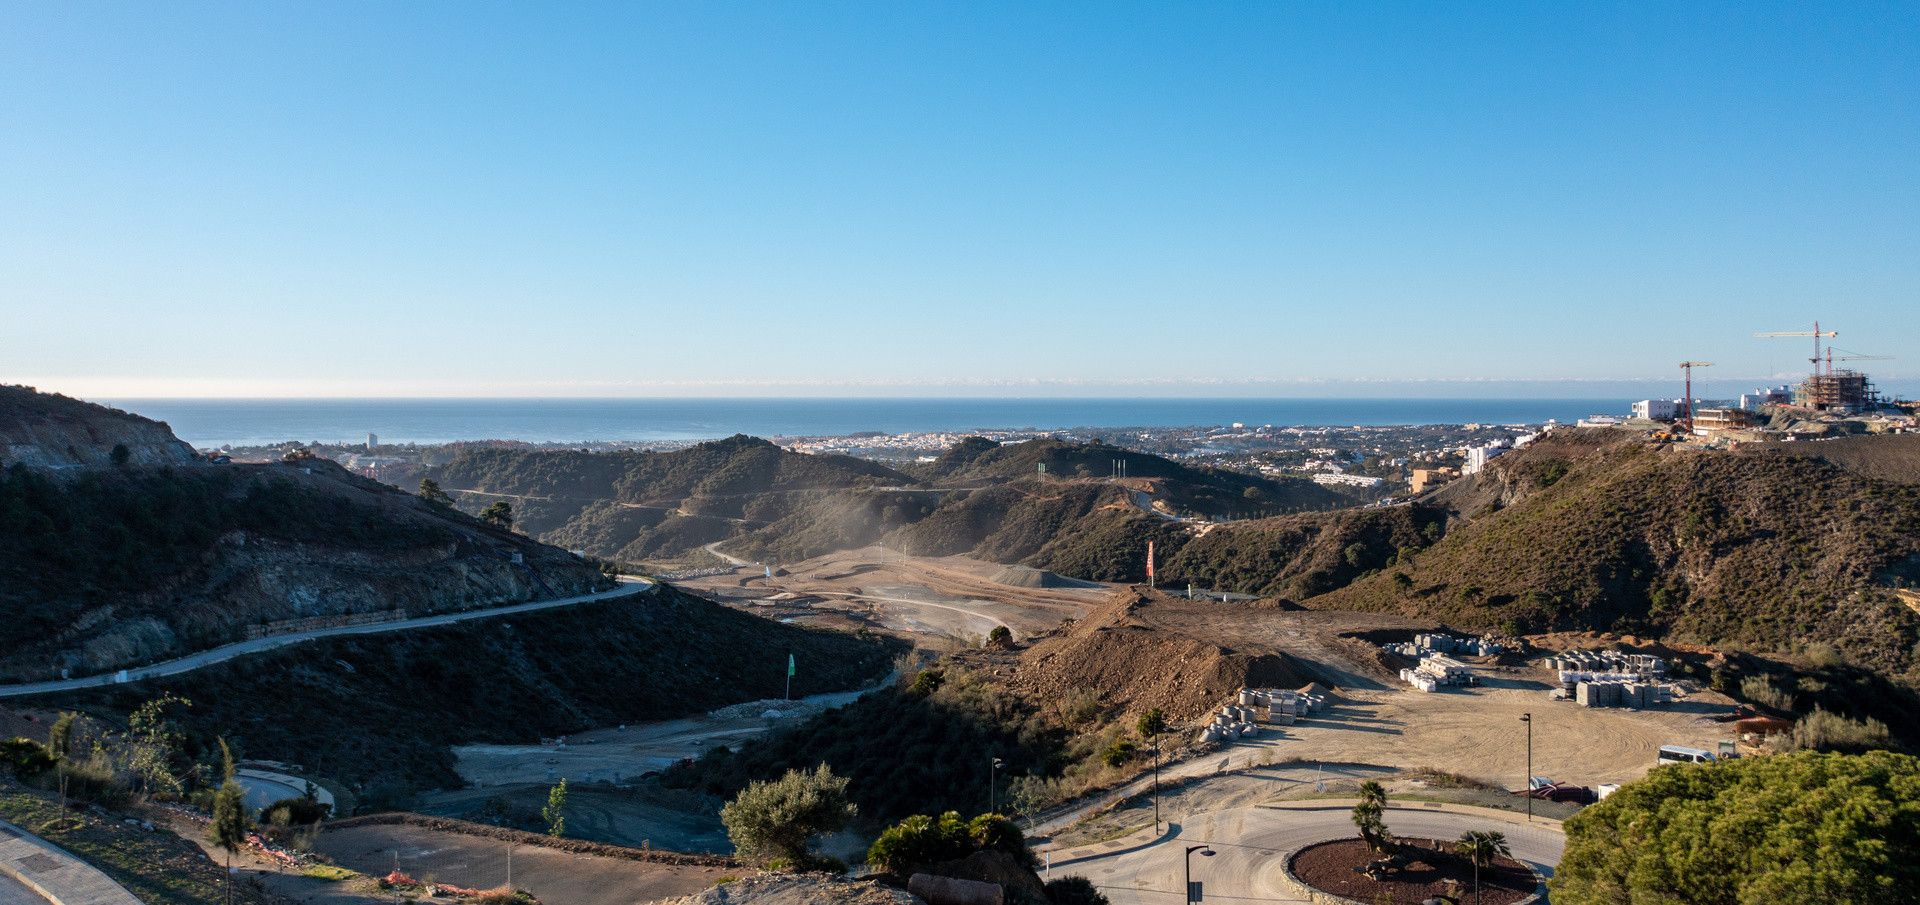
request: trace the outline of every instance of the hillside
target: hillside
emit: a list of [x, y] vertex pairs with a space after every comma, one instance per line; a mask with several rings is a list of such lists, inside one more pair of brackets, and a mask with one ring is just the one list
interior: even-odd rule
[[658, 593], [378, 636], [342, 636], [244, 658], [174, 677], [68, 696], [47, 706], [75, 706], [113, 719], [166, 690], [194, 702], [178, 714], [197, 745], [208, 751], [221, 734], [245, 757], [287, 761], [360, 789], [363, 807], [402, 805], [412, 790], [434, 786], [459, 787], [450, 746], [476, 742], [531, 744], [539, 738], [612, 725], [681, 717], [741, 701], [781, 697], [789, 652], [801, 666], [792, 691], [797, 696], [856, 688], [886, 674], [899, 643], [792, 626], [734, 611], [663, 585]]
[[[1328, 620], [1319, 614], [1289, 613], [1121, 590], [1084, 619], [1035, 637], [1024, 649], [977, 648], [953, 654], [911, 679], [780, 733], [751, 741], [734, 751], [719, 750], [666, 774], [666, 783], [726, 797], [754, 780], [825, 762], [848, 778], [863, 822], [879, 825], [913, 813], [979, 809], [993, 756], [1002, 759], [1007, 800], [1029, 809], [1110, 784], [1143, 768], [1133, 728], [1142, 714], [1156, 707], [1177, 728], [1161, 742], [1177, 747], [1189, 728], [1243, 687], [1340, 683], [1347, 674], [1347, 640], [1332, 638], [1334, 622], [1358, 628], [1389, 624], [1374, 617]], [[1370, 645], [1350, 642], [1371, 656]]]
[[1178, 588], [1190, 583], [1197, 587], [1298, 600], [1334, 590], [1377, 570], [1392, 566], [1441, 538], [1448, 512], [1434, 505], [1414, 505], [1291, 515], [1219, 525], [1183, 545], [1165, 562], [1160, 574], [1165, 587]]
[[[1389, 569], [1306, 601], [1313, 608], [1413, 612], [1471, 626], [1503, 630], [1602, 629], [1793, 654], [1819, 643], [1835, 645], [1846, 658], [1895, 675], [1915, 671], [1920, 617], [1891, 591], [1920, 581], [1920, 486], [1878, 478], [1876, 470], [1805, 454], [1734, 454], [1641, 443], [1622, 431], [1558, 431], [1526, 449], [1499, 458], [1481, 475], [1457, 482], [1429, 500], [1455, 509], [1465, 520], [1430, 548]], [[1918, 436], [1885, 439], [1920, 445]], [[1884, 450], [1874, 461], [1899, 459]]]
[[64, 468], [114, 465], [117, 450], [124, 450], [124, 465], [184, 465], [197, 461], [192, 447], [174, 437], [167, 425], [126, 412], [20, 386], [0, 385], [0, 468], [17, 464], [40, 468]]
[[[1169, 553], [1192, 533], [1175, 514], [1230, 515], [1253, 509], [1324, 509], [1343, 504], [1343, 498], [1308, 481], [1276, 480], [1180, 463], [1107, 445], [1044, 440], [1005, 445], [969, 437], [911, 475], [852, 458], [795, 454], [758, 439], [736, 437], [675, 452], [606, 454], [490, 449], [468, 450], [433, 475], [471, 511], [503, 498], [515, 505], [519, 526], [554, 544], [626, 561], [669, 560], [722, 540], [733, 555], [779, 563], [879, 543], [910, 553], [932, 555], [966, 553], [1001, 562], [1029, 565], [1084, 579], [1136, 580], [1144, 577], [1145, 541], [1155, 539]], [[1113, 460], [1126, 460], [1130, 478], [1108, 478]]]
[[1310, 481], [1292, 478], [1279, 480], [1209, 467], [1196, 467], [1152, 454], [1137, 452], [1104, 443], [1077, 443], [1049, 438], [1006, 445], [976, 437], [961, 441], [924, 468], [922, 476], [942, 486], [998, 484], [1043, 473], [1060, 478], [1108, 476], [1116, 461], [1124, 463], [1125, 475], [1180, 512], [1196, 512], [1211, 515], [1253, 509], [1316, 510], [1350, 505], [1346, 498]]
[[[91, 451], [74, 447], [80, 463], [48, 468], [22, 461], [0, 472], [0, 679], [37, 679], [57, 676], [64, 669], [78, 676], [149, 662], [241, 639], [249, 628], [277, 621], [403, 610], [413, 616], [583, 593], [609, 585], [592, 563], [348, 472], [326, 461], [247, 466], [137, 464], [144, 459], [171, 462], [169, 450], [186, 448], [152, 421], [129, 432], [94, 434], [97, 444], [152, 441], [123, 465], [97, 464]], [[11, 423], [128, 424], [113, 411], [60, 397], [11, 395]], [[44, 418], [24, 411], [28, 400], [46, 404]]]

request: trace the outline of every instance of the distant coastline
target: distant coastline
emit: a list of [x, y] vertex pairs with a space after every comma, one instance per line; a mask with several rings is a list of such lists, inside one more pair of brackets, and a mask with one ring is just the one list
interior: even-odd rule
[[433, 443], [493, 439], [545, 443], [700, 440], [742, 433], [761, 437], [840, 436], [866, 431], [891, 433], [1009, 429], [1061, 430], [1231, 425], [1324, 426], [1450, 424], [1540, 424], [1552, 419], [1569, 423], [1591, 413], [1624, 413], [1626, 399], [1344, 399], [1160, 398], [1129, 399], [859, 398], [735, 398], [731, 399], [118, 399], [107, 403], [169, 424], [179, 437], [196, 446], [261, 445], [290, 441], [363, 442], [371, 431], [385, 443]]

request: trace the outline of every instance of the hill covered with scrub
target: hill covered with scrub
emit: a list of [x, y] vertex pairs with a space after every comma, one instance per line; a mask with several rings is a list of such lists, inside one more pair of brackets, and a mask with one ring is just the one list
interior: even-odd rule
[[[471, 510], [508, 497], [523, 528], [555, 544], [625, 561], [669, 560], [721, 540], [730, 554], [784, 563], [878, 542], [914, 554], [942, 555], [966, 553], [1001, 562], [1024, 564], [1086, 579], [1137, 580], [1144, 577], [1144, 541], [1157, 538], [1168, 551], [1190, 535], [1178, 516], [1230, 516], [1247, 512], [1326, 509], [1345, 504], [1345, 498], [1305, 480], [1277, 480], [1185, 464], [1100, 443], [1075, 443], [1046, 439], [1006, 445], [976, 437], [959, 442], [934, 462], [905, 471], [842, 456], [814, 456], [790, 452], [763, 440], [737, 437], [676, 451], [601, 454], [473, 448], [432, 474]], [[1111, 479], [1114, 460], [1124, 460], [1129, 478]]]
[[1395, 611], [1434, 617], [1464, 626], [1527, 632], [1592, 628], [1791, 655], [1828, 644], [1847, 660], [1889, 674], [1913, 674], [1920, 665], [1920, 614], [1901, 592], [1920, 583], [1920, 484], [1905, 478], [1900, 449], [1920, 449], [1920, 436], [1876, 438], [1876, 455], [1820, 455], [1824, 443], [1732, 453], [1645, 443], [1623, 432], [1560, 430], [1430, 498], [1456, 512], [1457, 520], [1441, 540], [1359, 580], [1305, 601], [1314, 608]]
[[451, 746], [475, 742], [517, 744], [604, 726], [679, 718], [737, 702], [783, 696], [789, 653], [800, 666], [792, 688], [795, 697], [856, 688], [884, 676], [905, 646], [889, 639], [793, 626], [742, 613], [664, 585], [653, 592], [571, 606], [379, 635], [338, 636], [241, 658], [172, 677], [63, 696], [47, 704], [84, 710], [111, 720], [166, 692], [193, 702], [173, 712], [196, 747], [209, 752], [223, 736], [241, 756], [298, 763], [311, 772], [349, 782], [362, 796], [362, 808], [401, 806], [421, 788], [460, 787]]
[[[0, 472], [0, 678], [27, 680], [56, 677], [63, 668], [79, 676], [157, 660], [241, 639], [249, 628], [271, 622], [402, 609], [413, 616], [590, 592], [611, 585], [593, 563], [345, 471], [323, 459], [270, 465], [216, 466], [200, 461], [160, 423], [63, 397], [10, 390], [0, 413], [0, 430], [16, 460]], [[59, 458], [49, 452], [50, 423], [62, 425]], [[43, 443], [28, 456], [24, 436]]]

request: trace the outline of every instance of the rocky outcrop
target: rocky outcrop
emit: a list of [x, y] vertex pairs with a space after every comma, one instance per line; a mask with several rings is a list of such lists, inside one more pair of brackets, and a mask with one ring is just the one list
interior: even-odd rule
[[[21, 464], [35, 468], [62, 469], [123, 464], [146, 466], [191, 464], [198, 460], [192, 448], [174, 436], [166, 424], [122, 411], [20, 386], [0, 386], [0, 467]], [[116, 450], [126, 451], [117, 458]]]

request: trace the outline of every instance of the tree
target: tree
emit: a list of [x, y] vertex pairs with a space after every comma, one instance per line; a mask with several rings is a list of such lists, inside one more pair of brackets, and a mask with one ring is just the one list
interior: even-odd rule
[[1352, 820], [1371, 850], [1381, 852], [1393, 841], [1384, 823], [1383, 815], [1388, 795], [1383, 785], [1376, 780], [1368, 780], [1359, 786], [1360, 800], [1352, 810]]
[[989, 633], [988, 640], [989, 645], [1002, 648], [1011, 646], [1013, 641], [1011, 629], [1003, 625], [994, 627]]
[[804, 866], [812, 860], [806, 843], [815, 836], [840, 830], [857, 810], [847, 797], [848, 780], [836, 776], [823, 762], [814, 771], [789, 770], [780, 780], [752, 782], [721, 810], [721, 818], [738, 852], [744, 857], [765, 862], [783, 858], [791, 866]]
[[1136, 727], [1142, 737], [1150, 740], [1165, 731], [1167, 724], [1163, 712], [1159, 707], [1150, 708], [1139, 717]]
[[430, 504], [451, 508], [454, 504], [454, 500], [449, 494], [445, 492], [437, 482], [429, 478], [422, 478], [419, 484], [418, 496]]
[[227, 901], [232, 902], [232, 855], [246, 844], [249, 825], [244, 802], [244, 791], [237, 781], [230, 777], [223, 781], [215, 796], [212, 807], [211, 838], [214, 844], [226, 852], [227, 880]]
[[1468, 857], [1474, 869], [1474, 879], [1473, 888], [1477, 902], [1480, 888], [1480, 870], [1493, 864], [1495, 858], [1501, 856], [1510, 856], [1511, 852], [1503, 833], [1496, 831], [1469, 831], [1462, 834], [1457, 843], [1459, 853]]
[[128, 464], [131, 457], [131, 452], [125, 443], [117, 443], [112, 449], [110, 453], [110, 458], [113, 465], [123, 467]]
[[66, 808], [69, 783], [69, 766], [67, 759], [71, 752], [72, 733], [78, 714], [71, 711], [65, 711], [60, 714], [50, 726], [49, 733], [48, 750], [55, 762], [56, 778], [61, 809], [63, 814]]
[[171, 706], [190, 707], [192, 702], [168, 692], [139, 706], [129, 718], [129, 735], [128, 766], [139, 780], [143, 792], [165, 796], [177, 796], [184, 791], [185, 785], [176, 762], [180, 756], [184, 736], [167, 716], [166, 710]]
[[480, 514], [481, 519], [494, 526], [504, 529], [511, 529], [513, 525], [513, 515], [511, 507], [506, 501], [497, 501], [484, 508]]
[[563, 776], [558, 783], [550, 789], [547, 803], [541, 812], [541, 816], [548, 824], [547, 835], [558, 838], [565, 835], [565, 812], [568, 795], [567, 780]]
[[1817, 902], [1834, 905], [1920, 901], [1920, 813], [1920, 757], [1875, 750], [1861, 755], [1807, 752], [1741, 759], [1709, 765], [1677, 765], [1658, 768], [1566, 821], [1566, 850], [1549, 884], [1555, 905], [1642, 905], [1673, 902], [1730, 903]]

